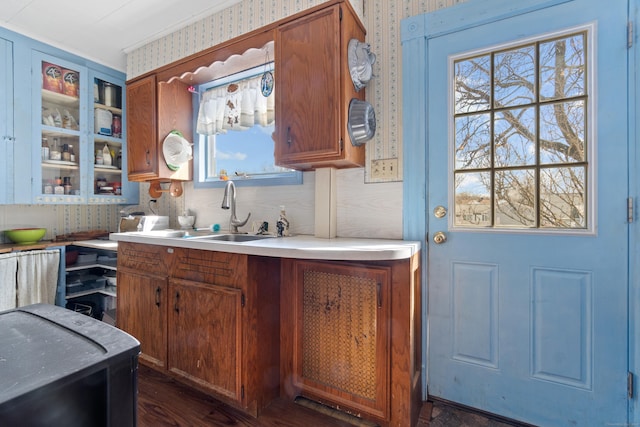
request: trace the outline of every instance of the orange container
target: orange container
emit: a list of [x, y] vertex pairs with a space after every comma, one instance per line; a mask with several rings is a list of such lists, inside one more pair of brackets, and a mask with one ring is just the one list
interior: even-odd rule
[[78, 97], [78, 91], [79, 81], [78, 72], [71, 70], [66, 69], [62, 69], [63, 90], [63, 94], [74, 97]]
[[63, 85], [62, 70], [60, 66], [46, 62], [42, 62], [43, 89], [59, 93], [63, 93]]

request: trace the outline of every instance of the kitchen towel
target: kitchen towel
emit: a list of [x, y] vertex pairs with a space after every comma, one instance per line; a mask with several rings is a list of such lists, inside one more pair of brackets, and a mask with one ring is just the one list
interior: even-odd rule
[[8, 253], [4, 254], [0, 254], [0, 311], [16, 308], [16, 298], [17, 294], [16, 289], [17, 259], [15, 253]]
[[23, 306], [38, 303], [54, 304], [58, 279], [60, 252], [59, 250], [36, 250], [17, 253], [18, 260], [17, 283], [18, 306]]

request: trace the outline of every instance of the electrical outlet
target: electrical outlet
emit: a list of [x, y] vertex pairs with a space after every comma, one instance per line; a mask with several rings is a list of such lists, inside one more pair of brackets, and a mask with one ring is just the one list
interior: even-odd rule
[[398, 159], [394, 158], [384, 159], [372, 160], [371, 165], [371, 179], [384, 179], [388, 180], [393, 179], [397, 179], [397, 172]]

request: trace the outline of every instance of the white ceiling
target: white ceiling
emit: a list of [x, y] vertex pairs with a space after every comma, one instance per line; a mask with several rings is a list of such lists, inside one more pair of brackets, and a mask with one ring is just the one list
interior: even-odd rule
[[2, 0], [0, 11], [0, 26], [124, 72], [126, 68], [126, 53], [198, 20], [238, 3], [243, 0], [111, 0], [101, 1], [89, 0]]

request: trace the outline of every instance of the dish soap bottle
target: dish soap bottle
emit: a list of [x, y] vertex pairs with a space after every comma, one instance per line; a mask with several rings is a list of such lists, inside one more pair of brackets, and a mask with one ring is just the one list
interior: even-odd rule
[[111, 166], [112, 164], [112, 157], [108, 146], [105, 142], [105, 144], [102, 151], [103, 153], [103, 165], [107, 166]]
[[280, 209], [280, 213], [279, 218], [276, 225], [277, 233], [277, 237], [284, 237], [289, 236], [289, 228], [290, 224], [286, 217], [285, 206], [281, 204]]

